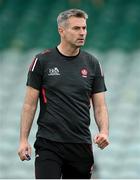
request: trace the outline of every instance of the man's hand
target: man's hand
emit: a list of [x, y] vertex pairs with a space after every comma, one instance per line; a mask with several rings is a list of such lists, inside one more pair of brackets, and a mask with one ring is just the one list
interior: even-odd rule
[[101, 133], [97, 134], [94, 138], [94, 143], [98, 145], [99, 148], [103, 149], [107, 146], [109, 145], [108, 136], [106, 134]]
[[21, 142], [18, 150], [18, 154], [20, 158], [22, 161], [26, 160], [30, 160], [31, 154], [31, 147], [28, 142], [22, 142], [22, 144]]

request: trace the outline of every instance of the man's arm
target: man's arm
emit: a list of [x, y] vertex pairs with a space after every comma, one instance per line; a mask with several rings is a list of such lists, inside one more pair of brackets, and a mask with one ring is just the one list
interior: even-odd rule
[[20, 143], [18, 151], [18, 154], [21, 160], [27, 160], [26, 154], [29, 154], [27, 155], [31, 156], [31, 147], [28, 142], [28, 138], [33, 121], [37, 107], [38, 99], [39, 95], [39, 91], [31, 87], [27, 86], [27, 88], [24, 102], [23, 107], [21, 114], [20, 131]]
[[107, 107], [105, 101], [105, 97], [104, 92], [100, 92], [102, 93], [97, 93], [93, 94], [92, 99], [92, 101], [94, 113], [95, 120], [99, 130], [99, 132], [94, 138], [94, 142], [102, 149], [104, 149], [109, 143], [108, 139], [109, 131], [109, 121]]

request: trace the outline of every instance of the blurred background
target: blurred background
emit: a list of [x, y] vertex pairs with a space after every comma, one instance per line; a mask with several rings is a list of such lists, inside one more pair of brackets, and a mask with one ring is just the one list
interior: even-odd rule
[[[95, 160], [94, 178], [107, 179], [113, 178], [118, 179], [135, 179], [140, 178], [140, 110], [139, 106], [140, 102], [140, 49], [140, 0], [29, 0], [0, 0], [0, 178], [15, 178], [17, 179], [34, 178], [34, 151], [32, 156], [32, 160], [28, 162], [21, 162], [17, 156], [17, 152], [19, 140], [19, 128], [20, 114], [23, 102], [25, 91], [25, 87], [28, 68], [32, 60], [34, 55], [45, 49], [56, 46], [59, 42], [59, 38], [57, 31], [56, 19], [58, 14], [62, 11], [71, 8], [80, 8], [86, 11], [89, 15], [88, 24], [88, 37], [84, 49], [97, 57], [103, 66], [107, 88], [106, 98], [109, 110], [110, 120], [110, 145], [104, 151], [93, 145]], [[30, 134], [30, 142], [32, 146], [35, 139], [36, 129], [36, 118]], [[91, 108], [91, 119], [92, 117], [91, 129], [93, 136], [97, 133], [97, 128], [93, 118], [93, 112]]]

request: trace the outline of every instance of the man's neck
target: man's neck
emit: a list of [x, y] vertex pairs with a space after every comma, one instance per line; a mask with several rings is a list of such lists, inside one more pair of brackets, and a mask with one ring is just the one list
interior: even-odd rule
[[76, 47], [74, 48], [66, 46], [60, 43], [57, 47], [61, 54], [65, 55], [66, 56], [75, 56], [79, 54], [79, 51], [80, 49]]

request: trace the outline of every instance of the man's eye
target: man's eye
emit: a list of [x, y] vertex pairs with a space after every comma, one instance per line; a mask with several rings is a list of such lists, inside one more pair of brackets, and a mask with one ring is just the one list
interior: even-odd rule
[[74, 27], [75, 30], [78, 30], [80, 28], [78, 27]]

